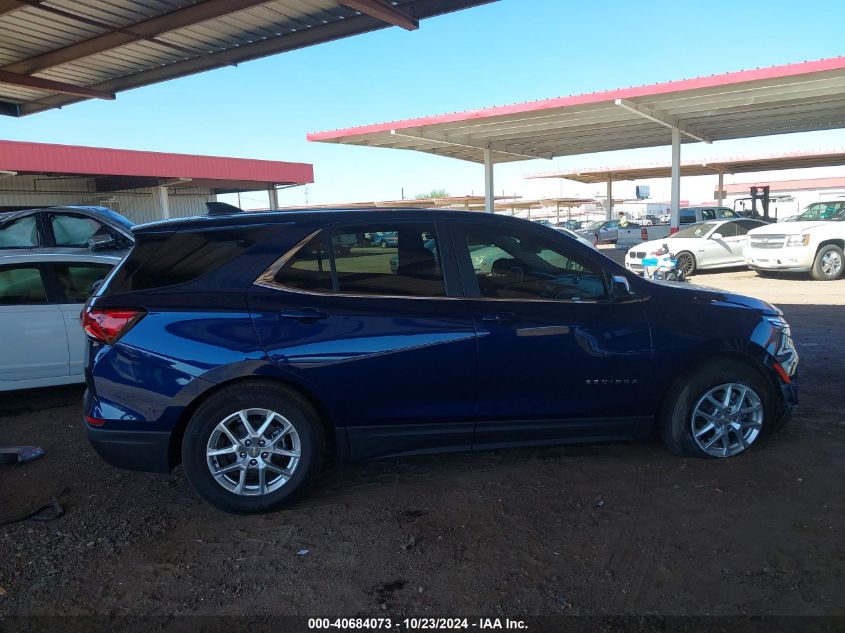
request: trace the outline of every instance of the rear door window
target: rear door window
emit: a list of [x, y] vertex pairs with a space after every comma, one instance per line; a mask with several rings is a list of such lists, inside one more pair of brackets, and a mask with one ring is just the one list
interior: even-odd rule
[[697, 222], [696, 214], [695, 210], [685, 209], [681, 209], [679, 216], [679, 224], [691, 224]]
[[0, 267], [0, 305], [24, 305], [45, 304], [49, 302], [40, 269], [37, 265], [29, 264], [23, 264]]
[[77, 303], [84, 303], [92, 293], [94, 283], [102, 280], [108, 275], [112, 268], [110, 264], [90, 263], [62, 263], [53, 265], [60, 288], [64, 294], [64, 302], [72, 304]]
[[75, 214], [53, 213], [48, 216], [56, 247], [87, 247], [89, 239], [95, 236], [105, 236], [112, 235], [112, 231], [104, 224], [90, 217]]
[[37, 216], [34, 214], [11, 221], [0, 228], [0, 248], [31, 248], [39, 246], [37, 223]]
[[738, 228], [736, 222], [726, 222], [717, 227], [716, 232], [722, 235], [723, 238], [736, 237]]
[[440, 261], [436, 230], [433, 224], [399, 224], [392, 226], [366, 225], [342, 228], [319, 234], [290, 258], [275, 275], [274, 282], [286, 287], [314, 292], [382, 296], [446, 297], [446, 285]]

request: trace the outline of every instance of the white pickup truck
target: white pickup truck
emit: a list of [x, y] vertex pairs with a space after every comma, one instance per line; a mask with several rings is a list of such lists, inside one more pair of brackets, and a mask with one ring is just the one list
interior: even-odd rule
[[809, 272], [814, 280], [834, 280], [842, 276], [845, 260], [845, 201], [812, 204], [793, 221], [777, 223], [749, 231], [744, 256], [748, 266], [762, 275], [778, 272]]
[[[643, 242], [662, 239], [670, 236], [670, 224], [661, 224], [650, 226], [633, 226], [629, 228], [618, 228], [616, 247], [626, 250]], [[728, 207], [709, 207], [699, 206], [697, 207], [688, 207], [680, 209], [679, 222], [681, 227], [687, 225], [709, 220], [740, 218], [740, 216]]]

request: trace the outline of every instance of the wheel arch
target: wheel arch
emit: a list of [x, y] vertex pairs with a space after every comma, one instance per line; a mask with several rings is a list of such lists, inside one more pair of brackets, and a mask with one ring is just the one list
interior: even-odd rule
[[324, 431], [328, 460], [344, 460], [348, 454], [348, 449], [342, 427], [337, 427], [328, 409], [317, 396], [302, 386], [274, 376], [258, 375], [233, 378], [216, 384], [202, 393], [188, 404], [182, 411], [171, 433], [168, 455], [169, 463], [172, 469], [181, 462], [182, 443], [188, 423], [195, 412], [204, 402], [222, 390], [240, 384], [270, 383], [282, 386], [298, 394], [307, 400], [317, 414]]
[[832, 238], [821, 241], [818, 245], [816, 249], [816, 256], [820, 250], [826, 246], [831, 245], [835, 245], [845, 252], [845, 239], [840, 239]]
[[677, 375], [668, 385], [660, 399], [655, 418], [656, 423], [667, 414], [678, 390], [685, 380], [696, 371], [701, 369], [703, 365], [721, 360], [731, 360], [739, 363], [761, 375], [769, 385], [773, 395], [781, 408], [784, 406], [783, 395], [777, 376], [774, 371], [765, 361], [765, 350], [761, 348], [755, 350], [725, 349], [716, 351], [710, 354], [696, 358], [678, 371]]

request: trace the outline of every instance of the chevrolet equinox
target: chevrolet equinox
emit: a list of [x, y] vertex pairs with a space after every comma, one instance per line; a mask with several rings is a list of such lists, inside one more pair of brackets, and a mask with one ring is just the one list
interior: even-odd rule
[[119, 467], [166, 472], [182, 462], [187, 479], [199, 495], [222, 510], [239, 513], [270, 511], [288, 502], [314, 479], [325, 461], [430, 452], [642, 438], [656, 429], [667, 449], [676, 454], [720, 458], [740, 454], [785, 423], [798, 400], [793, 378], [798, 361], [787, 324], [778, 308], [756, 299], [700, 287], [643, 280], [595, 250], [552, 229], [509, 217], [450, 211], [336, 210], [236, 214], [162, 221], [134, 228], [135, 246], [87, 303], [82, 320], [89, 339], [83, 414], [88, 437], [101, 458]]

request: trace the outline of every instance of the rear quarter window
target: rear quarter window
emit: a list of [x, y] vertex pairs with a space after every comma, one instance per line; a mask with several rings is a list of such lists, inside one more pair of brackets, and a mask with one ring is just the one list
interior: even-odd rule
[[103, 294], [131, 292], [181, 285], [197, 279], [230, 263], [266, 236], [266, 230], [262, 226], [248, 229], [233, 229], [179, 232], [175, 233], [141, 235], [127, 259], [112, 278]]

